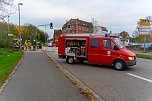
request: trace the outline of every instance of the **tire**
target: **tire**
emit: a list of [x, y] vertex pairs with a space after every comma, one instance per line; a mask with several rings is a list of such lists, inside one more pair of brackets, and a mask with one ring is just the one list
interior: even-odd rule
[[121, 60], [116, 60], [118, 61], [115, 61], [113, 66], [115, 70], [121, 71], [126, 69], [126, 67], [125, 62]]
[[71, 64], [74, 64], [75, 62], [74, 57], [67, 57], [67, 61], [66, 59], [67, 63]]

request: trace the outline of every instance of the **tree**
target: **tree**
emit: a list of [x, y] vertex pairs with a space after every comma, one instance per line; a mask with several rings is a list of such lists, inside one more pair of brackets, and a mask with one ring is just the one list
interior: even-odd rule
[[123, 39], [124, 40], [130, 38], [127, 36], [129, 36], [128, 32], [124, 31], [123, 30], [120, 34], [120, 35]]
[[13, 12], [11, 12], [7, 10], [11, 10], [9, 9], [13, 7], [13, 1], [15, 0], [0, 0], [0, 20], [4, 20], [4, 18], [12, 13]]
[[5, 48], [10, 47], [10, 42], [11, 44], [10, 38], [11, 38], [19, 39], [19, 35], [20, 31], [23, 39], [22, 41], [24, 45], [25, 40], [32, 40], [30, 41], [36, 40], [37, 37], [37, 41], [42, 42], [40, 43], [44, 43], [45, 41], [48, 37], [49, 36], [42, 31], [43, 30], [37, 29], [37, 33], [38, 37], [36, 35], [36, 26], [35, 26], [31, 24], [29, 24], [25, 26], [20, 26], [20, 29], [19, 26], [13, 24], [9, 24], [10, 30], [9, 28], [9, 33], [13, 34], [13, 37], [9, 37], [8, 34], [8, 24], [4, 22], [0, 22], [0, 48], [4, 48], [5, 46]]
[[123, 30], [120, 34], [120, 39], [123, 43], [123, 45], [127, 45], [129, 41], [129, 36], [128, 32], [124, 31]]
[[[138, 38], [140, 43], [144, 43], [144, 35], [139, 35]], [[151, 42], [152, 40], [152, 39], [151, 35], [147, 35], [146, 40], [146, 42]]]

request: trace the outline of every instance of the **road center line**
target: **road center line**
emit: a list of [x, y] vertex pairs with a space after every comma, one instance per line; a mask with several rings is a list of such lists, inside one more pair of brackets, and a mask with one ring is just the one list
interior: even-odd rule
[[135, 77], [148, 82], [152, 83], [152, 80], [146, 78], [136, 75], [129, 73], [125, 73], [131, 76]]

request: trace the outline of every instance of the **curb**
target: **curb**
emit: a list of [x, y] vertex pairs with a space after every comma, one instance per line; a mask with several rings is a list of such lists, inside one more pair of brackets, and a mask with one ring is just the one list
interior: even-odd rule
[[18, 62], [14, 69], [10, 74], [6, 80], [0, 88], [0, 95], [1, 95], [7, 85], [12, 78], [16, 71], [20, 65], [21, 62], [24, 57], [24, 51], [23, 54], [21, 58]]
[[44, 52], [52, 62], [56, 64], [57, 68], [59, 68], [60, 71], [63, 72], [64, 75], [71, 80], [76, 87], [78, 87], [78, 88], [81, 92], [81, 93], [91, 100], [92, 101], [104, 101], [103, 98], [102, 98], [97, 94], [90, 88], [85, 84], [82, 82], [77, 78], [69, 71], [62, 65], [59, 63], [53, 58], [45, 51]]

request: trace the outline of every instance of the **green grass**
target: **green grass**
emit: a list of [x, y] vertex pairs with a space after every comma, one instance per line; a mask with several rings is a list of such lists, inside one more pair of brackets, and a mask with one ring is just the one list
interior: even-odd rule
[[22, 51], [14, 51], [8, 50], [0, 49], [0, 86], [3, 84], [8, 77], [9, 75], [13, 70], [16, 65], [20, 59], [22, 57], [23, 53]]
[[136, 54], [137, 57], [147, 59], [152, 59], [152, 56], [150, 55], [140, 54]]

